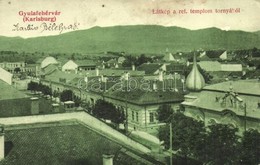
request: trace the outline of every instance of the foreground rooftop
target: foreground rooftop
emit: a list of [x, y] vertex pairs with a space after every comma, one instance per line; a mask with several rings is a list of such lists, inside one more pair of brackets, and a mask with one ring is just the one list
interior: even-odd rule
[[43, 165], [50, 164], [87, 164], [91, 165], [102, 164], [102, 154], [114, 154], [114, 164], [146, 164], [139, 160], [141, 158], [137, 156], [134, 158], [128, 155], [131, 154], [136, 155], [132, 152], [124, 148], [120, 145], [93, 131], [80, 124], [74, 124], [72, 125], [55, 125], [31, 128], [33, 126], [27, 125], [21, 126], [15, 129], [14, 128], [10, 129], [10, 128], [5, 131], [5, 144], [6, 148], [5, 152], [6, 156], [4, 160], [0, 162], [0, 164], [20, 164], [24, 165], [31, 164]]

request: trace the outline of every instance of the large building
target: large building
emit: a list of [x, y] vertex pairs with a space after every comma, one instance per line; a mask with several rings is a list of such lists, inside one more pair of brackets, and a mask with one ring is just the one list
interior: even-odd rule
[[257, 80], [251, 80], [229, 81], [216, 84], [212, 85], [205, 86], [205, 82], [203, 78], [199, 72], [197, 68], [196, 59], [194, 55], [193, 68], [191, 72], [188, 76], [186, 81], [187, 87], [191, 92], [185, 96], [185, 101], [181, 103], [184, 108], [184, 114], [191, 117], [201, 120], [207, 125], [218, 123], [230, 124], [240, 129], [241, 132], [247, 129], [252, 128], [260, 130], [260, 82]]
[[144, 131], [152, 133], [157, 133], [158, 129], [158, 109], [161, 105], [166, 104], [170, 105], [175, 110], [179, 109], [179, 104], [183, 101], [183, 97], [184, 91], [180, 79], [176, 80], [176, 86], [174, 80], [165, 78], [160, 80], [160, 78], [157, 80], [150, 80], [147, 78], [136, 78], [125, 80], [117, 84], [112, 87], [106, 92], [104, 94], [104, 99], [107, 101], [113, 103], [117, 107], [124, 111], [127, 118], [128, 125], [133, 128]]
[[[207, 86], [203, 87], [200, 85], [193, 85], [197, 82], [193, 80], [190, 83], [191, 87], [188, 86], [191, 90], [194, 89], [192, 92], [185, 96], [185, 101], [181, 103], [184, 107], [184, 114], [191, 117], [204, 121], [205, 125], [217, 123], [221, 123], [230, 124], [236, 127], [240, 128], [240, 131], [251, 128], [260, 130], [260, 82], [257, 80], [249, 80], [229, 81]], [[197, 80], [201, 79], [197, 75]], [[189, 84], [189, 82], [186, 83]]]
[[166, 75], [162, 70], [158, 75], [145, 76], [143, 71], [128, 70], [130, 71], [105, 69], [103, 70], [88, 71], [85, 73], [79, 74], [71, 73], [67, 73], [57, 70], [45, 76], [45, 78], [41, 80], [42, 83], [51, 87], [53, 91], [57, 91], [60, 92], [66, 89], [70, 89], [82, 100], [92, 106], [99, 99], [103, 99], [114, 104], [117, 107], [126, 113], [128, 125], [137, 129], [148, 131], [155, 131], [158, 126], [157, 111], [160, 105], [169, 104], [176, 109], [180, 103], [184, 100], [184, 93], [186, 90], [184, 86], [184, 80], [180, 74], [170, 74]]

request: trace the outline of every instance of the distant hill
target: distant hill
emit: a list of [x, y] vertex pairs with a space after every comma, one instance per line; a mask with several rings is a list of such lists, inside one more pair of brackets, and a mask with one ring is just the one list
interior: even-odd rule
[[0, 37], [0, 50], [6, 50], [32, 52], [38, 51], [38, 52], [61, 53], [98, 53], [108, 51], [119, 52], [123, 51], [133, 53], [164, 53], [167, 47], [171, 51], [188, 51], [200, 48], [207, 49], [247, 49], [255, 47], [259, 48], [260, 42], [260, 36], [258, 32], [253, 33], [240, 31], [225, 31], [215, 28], [210, 28], [198, 30], [190, 30], [178, 27], [166, 27], [154, 25], [136, 25], [134, 26], [124, 26], [102, 27], [94, 27], [90, 29], [71, 32], [62, 34], [55, 36], [40, 37], [24, 39], [17, 37]]

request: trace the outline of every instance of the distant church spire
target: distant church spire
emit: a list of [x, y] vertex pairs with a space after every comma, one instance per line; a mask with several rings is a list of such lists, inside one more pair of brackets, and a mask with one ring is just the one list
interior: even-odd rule
[[202, 90], [202, 89], [205, 85], [205, 81], [202, 75], [199, 71], [197, 66], [196, 55], [194, 52], [193, 63], [193, 67], [191, 71], [187, 77], [186, 81], [186, 85], [189, 90], [194, 91], [198, 91]]

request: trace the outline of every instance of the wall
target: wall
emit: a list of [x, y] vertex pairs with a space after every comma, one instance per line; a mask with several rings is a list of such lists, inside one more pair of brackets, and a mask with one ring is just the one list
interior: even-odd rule
[[1, 74], [0, 79], [2, 80], [10, 85], [12, 85], [12, 74], [5, 70], [1, 68], [0, 69], [0, 76]]
[[29, 115], [31, 114], [31, 102], [29, 98], [24, 98], [20, 99], [16, 99], [4, 100], [0, 100], [0, 117], [20, 116]]
[[[245, 131], [244, 130], [244, 125], [245, 123], [244, 116], [239, 116], [237, 115], [233, 112], [229, 110], [227, 110], [220, 112], [203, 109], [200, 109], [196, 107], [189, 106], [185, 106], [185, 109], [184, 114], [195, 119], [203, 121], [205, 123], [205, 127], [213, 123], [210, 122], [213, 120], [217, 123], [228, 124], [230, 124], [240, 129], [238, 130], [241, 132]], [[260, 130], [260, 119], [256, 119], [249, 117], [247, 117], [246, 120], [246, 128], [249, 129], [257, 129], [259, 132]]]

